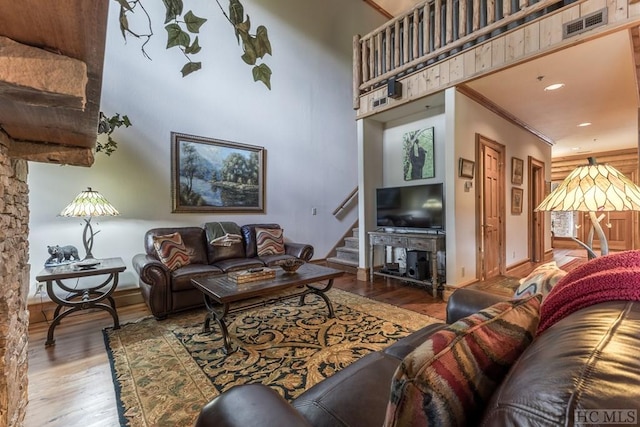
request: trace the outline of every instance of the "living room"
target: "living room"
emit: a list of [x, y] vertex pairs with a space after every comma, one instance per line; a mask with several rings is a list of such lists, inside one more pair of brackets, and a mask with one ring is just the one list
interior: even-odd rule
[[[327, 256], [343, 234], [359, 219], [357, 209], [337, 218], [330, 213], [359, 181], [356, 117], [351, 104], [352, 36], [366, 33], [388, 20], [362, 1], [336, 2], [333, 6], [316, 2], [267, 4], [247, 1], [245, 5], [254, 26], [266, 25], [274, 53], [264, 58], [273, 71], [270, 90], [260, 81], [254, 83], [250, 68], [240, 59], [241, 47], [234, 42], [234, 33], [215, 3], [193, 12], [209, 19], [200, 34], [202, 69], [184, 78], [179, 75], [183, 59], [178, 51], [164, 50], [163, 7], [146, 5], [156, 28], [154, 38], [145, 48], [152, 60], [147, 60], [140, 51], [140, 42], [131, 36], [125, 42], [118, 26], [119, 8], [110, 6], [100, 109], [108, 114], [127, 114], [134, 126], [114, 132], [119, 147], [111, 157], [99, 153], [92, 168], [29, 163], [29, 262], [32, 268], [28, 282], [31, 303], [38, 304], [36, 275], [48, 257], [47, 246], [71, 244], [81, 248], [82, 220], [57, 216], [78, 192], [89, 186], [99, 191], [120, 211], [120, 216], [94, 219], [94, 227], [99, 230], [93, 251], [96, 257], [121, 256], [128, 267], [121, 275], [120, 290], [136, 289], [138, 279], [131, 265], [132, 256], [141, 251], [144, 231], [156, 226], [200, 225], [208, 221], [232, 220], [238, 223], [277, 222], [283, 226], [286, 239], [313, 243], [319, 260]], [[173, 211], [171, 131], [240, 144], [247, 144], [266, 148], [265, 187], [265, 211], [258, 213], [179, 213]], [[370, 186], [391, 185], [402, 179], [394, 175], [393, 161], [399, 164], [400, 150], [395, 150], [389, 142], [411, 127], [435, 126], [438, 168], [433, 182], [443, 182], [458, 174], [441, 165], [457, 165], [457, 159], [451, 152], [445, 155], [450, 136], [443, 136], [447, 119], [444, 102], [428, 114], [419, 114], [416, 120], [396, 117], [382, 141], [386, 175], [373, 178]], [[457, 94], [448, 93], [449, 100], [468, 111], [469, 119], [460, 116], [455, 120], [464, 120], [467, 134], [459, 138], [472, 141], [479, 126], [468, 124], [471, 119], [486, 123], [492, 120], [509, 129], [500, 134], [502, 140], [531, 140], [537, 157], [550, 164], [551, 148], [520, 129], [505, 124]], [[507, 241], [510, 264], [527, 258], [527, 244], [518, 238]], [[465, 284], [473, 279], [461, 273], [460, 266], [467, 266], [467, 275], [474, 276], [472, 265], [455, 265], [456, 256], [452, 251], [449, 276], [452, 282]], [[475, 225], [466, 216], [451, 221], [462, 240]], [[510, 222], [508, 236], [517, 235], [527, 225], [524, 215]], [[453, 244], [461, 259], [476, 259], [472, 249]], [[532, 150], [509, 145], [510, 155], [526, 158]], [[464, 202], [455, 209], [472, 210], [473, 198], [462, 192]], [[474, 158], [472, 143], [459, 155]], [[465, 183], [455, 178], [456, 186]]]

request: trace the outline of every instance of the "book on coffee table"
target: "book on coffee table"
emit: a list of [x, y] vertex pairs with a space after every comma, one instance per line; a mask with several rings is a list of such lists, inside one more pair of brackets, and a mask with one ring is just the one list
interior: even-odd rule
[[245, 283], [255, 281], [270, 279], [276, 277], [276, 270], [269, 268], [261, 268], [257, 269], [253, 269], [231, 272], [227, 274], [229, 278], [237, 283]]

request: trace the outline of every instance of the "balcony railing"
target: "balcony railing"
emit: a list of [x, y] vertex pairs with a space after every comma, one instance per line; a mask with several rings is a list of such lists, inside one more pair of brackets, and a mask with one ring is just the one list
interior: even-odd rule
[[391, 78], [398, 78], [441, 60], [483, 41], [570, 4], [576, 0], [429, 0], [419, 4], [403, 15], [397, 17], [363, 37], [354, 36], [354, 108], [359, 108], [359, 97], [386, 82]]

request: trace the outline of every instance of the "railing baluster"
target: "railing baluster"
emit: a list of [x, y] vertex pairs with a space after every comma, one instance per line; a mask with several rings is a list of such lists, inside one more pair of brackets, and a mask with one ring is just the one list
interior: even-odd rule
[[419, 32], [419, 27], [420, 21], [419, 14], [419, 10], [416, 8], [413, 15], [413, 59], [417, 59], [420, 55], [419, 50], [419, 39], [420, 41]]
[[370, 77], [369, 78], [371, 79], [375, 77], [374, 72], [375, 72], [374, 67], [374, 52], [373, 39], [371, 38], [367, 40], [367, 52], [369, 67], [369, 73]]
[[394, 59], [394, 67], [398, 67], [401, 65], [400, 60], [400, 49], [401, 37], [400, 22], [398, 19], [395, 24], [395, 28]]
[[378, 33], [375, 40], [376, 48], [375, 47], [376, 63], [376, 76], [384, 74], [384, 70], [382, 68], [382, 33]]
[[360, 39], [360, 35], [356, 34], [353, 38], [352, 46], [353, 50], [353, 109], [359, 109], [360, 105], [359, 86], [365, 79], [362, 73], [362, 63], [363, 65]]
[[386, 40], [385, 47], [386, 71], [391, 71], [389, 70], [393, 69], [391, 50], [392, 48], [392, 42], [391, 44], [392, 39], [391, 34], [391, 27], [387, 26], [385, 33]]
[[430, 4], [428, 1], [423, 8], [423, 20], [424, 24], [423, 41], [423, 48], [424, 54], [430, 53], [430, 35], [431, 31], [430, 14]]
[[446, 12], [446, 40], [447, 45], [453, 41], [453, 6], [454, 0], [446, 0], [445, 4]]
[[481, 4], [480, 0], [473, 0], [473, 32], [477, 31], [480, 27], [480, 4]]
[[486, 25], [492, 24], [495, 20], [495, 0], [487, 0], [487, 21]]
[[410, 30], [409, 23], [409, 16], [405, 16], [403, 22], [403, 44], [402, 48], [403, 54], [403, 64], [409, 62], [410, 58], [410, 51], [409, 34]]
[[434, 17], [435, 15], [434, 24], [434, 49], [437, 49], [441, 47], [441, 41], [442, 19], [441, 20], [442, 0], [435, 0], [435, 6]]
[[467, 23], [467, 0], [460, 0], [458, 5], [459, 9], [459, 24], [458, 37], [462, 37], [466, 35]]

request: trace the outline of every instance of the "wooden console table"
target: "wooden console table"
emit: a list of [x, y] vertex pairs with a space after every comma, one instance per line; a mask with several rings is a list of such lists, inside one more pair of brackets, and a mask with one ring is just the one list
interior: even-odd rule
[[[438, 282], [437, 253], [445, 250], [445, 235], [432, 233], [398, 233], [373, 231], [375, 232], [368, 232], [370, 248], [369, 255], [370, 281], [373, 281], [373, 275], [395, 278], [405, 281], [414, 282], [420, 284], [431, 283], [433, 296], [437, 298], [439, 281]], [[431, 278], [427, 281], [419, 280], [408, 277], [381, 272], [374, 269], [374, 252], [376, 246], [404, 248], [406, 250], [416, 250], [428, 252], [431, 266]]]

